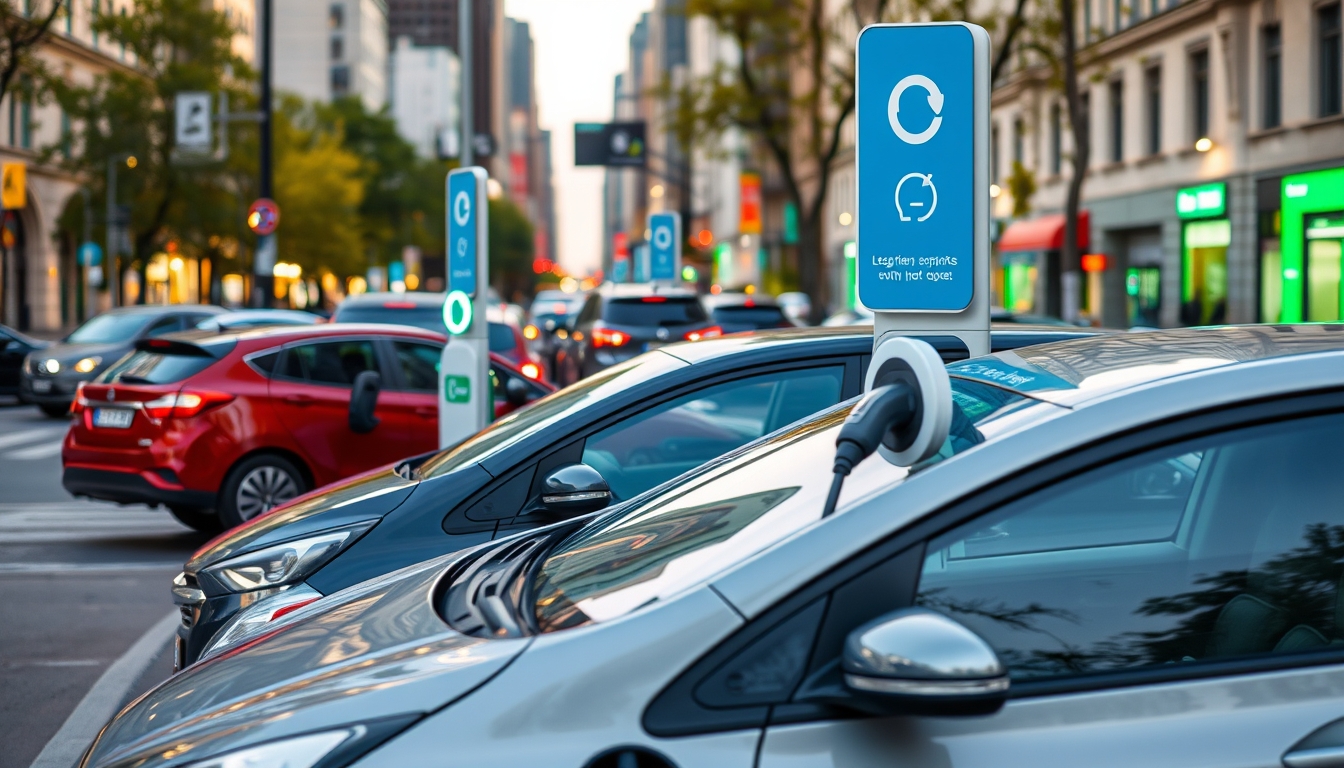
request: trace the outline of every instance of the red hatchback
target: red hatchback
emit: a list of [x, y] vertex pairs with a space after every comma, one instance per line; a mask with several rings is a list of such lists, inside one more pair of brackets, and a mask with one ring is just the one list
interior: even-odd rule
[[[63, 485], [72, 494], [123, 503], [165, 504], [180, 521], [201, 531], [232, 527], [309, 490], [364, 471], [437, 448], [438, 363], [445, 337], [411, 327], [348, 324], [276, 328], [229, 333], [187, 332], [137, 342], [136, 350], [80, 389], [72, 411], [74, 418], [62, 449]], [[555, 389], [528, 378], [502, 357], [491, 355], [496, 417]]]

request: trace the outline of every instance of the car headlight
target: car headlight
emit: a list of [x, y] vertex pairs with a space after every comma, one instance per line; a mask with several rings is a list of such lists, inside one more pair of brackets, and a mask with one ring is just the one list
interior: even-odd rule
[[56, 375], [61, 369], [61, 365], [59, 361], [53, 358], [48, 358], [42, 364], [43, 370], [49, 374]]
[[417, 713], [394, 716], [319, 732], [295, 736], [232, 751], [213, 757], [188, 763], [181, 768], [314, 768], [341, 768], [354, 762], [423, 716]]
[[74, 370], [79, 373], [92, 373], [101, 362], [102, 358], [97, 356], [82, 358], [73, 366]]
[[305, 584], [300, 584], [273, 595], [267, 596], [243, 609], [225, 624], [199, 655], [200, 661], [245, 643], [277, 627], [276, 621], [321, 598], [322, 594]]
[[233, 557], [202, 570], [197, 578], [205, 577], [226, 591], [236, 593], [281, 586], [302, 580], [319, 568], [375, 524], [375, 519], [340, 528], [328, 530], [311, 536], [282, 543]]

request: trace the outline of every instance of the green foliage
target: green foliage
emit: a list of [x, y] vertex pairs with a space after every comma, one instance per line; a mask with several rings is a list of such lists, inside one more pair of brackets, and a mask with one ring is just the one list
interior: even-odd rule
[[365, 264], [360, 211], [365, 195], [365, 181], [360, 170], [365, 160], [349, 149], [339, 125], [333, 126], [317, 118], [322, 108], [307, 107], [297, 97], [287, 96], [282, 99], [274, 118], [274, 146], [276, 159], [274, 193], [281, 210], [281, 227], [277, 232], [278, 259], [299, 264], [308, 275], [323, 268], [345, 275], [362, 272]]
[[1007, 186], [1013, 200], [1013, 217], [1022, 217], [1028, 215], [1031, 211], [1031, 198], [1036, 191], [1037, 187], [1034, 173], [1019, 161], [1013, 161], [1011, 172], [1007, 179]]
[[532, 268], [534, 255], [534, 231], [532, 225], [522, 210], [506, 197], [489, 201], [488, 213], [489, 263], [492, 284], [505, 300], [512, 301], [517, 293], [531, 293], [535, 285], [536, 276]]

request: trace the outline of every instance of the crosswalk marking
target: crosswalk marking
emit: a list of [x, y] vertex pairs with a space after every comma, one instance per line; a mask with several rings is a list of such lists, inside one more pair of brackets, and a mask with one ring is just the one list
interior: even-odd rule
[[59, 455], [62, 449], [64, 439], [53, 442], [40, 444], [33, 446], [12, 450], [0, 455], [0, 459], [21, 460], [32, 460], [43, 459]]
[[59, 436], [63, 438], [66, 432], [66, 427], [50, 427], [38, 429], [27, 430], [7, 435], [0, 435], [0, 449], [11, 447], [41, 440], [47, 440]]
[[166, 510], [137, 506], [123, 507], [111, 504], [71, 500], [67, 502], [43, 503], [0, 503], [0, 544], [23, 544], [93, 540], [115, 537], [154, 537], [179, 535], [190, 530], [176, 521]]

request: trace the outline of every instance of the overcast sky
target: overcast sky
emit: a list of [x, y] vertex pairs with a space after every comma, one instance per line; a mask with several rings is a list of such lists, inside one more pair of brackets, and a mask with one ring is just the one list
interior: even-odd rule
[[535, 68], [540, 127], [552, 130], [552, 142], [559, 260], [569, 270], [582, 273], [601, 264], [601, 215], [602, 169], [594, 167], [575, 168], [573, 164], [573, 123], [610, 120], [614, 76], [624, 70], [627, 61], [629, 36], [641, 13], [650, 9], [654, 0], [505, 0], [505, 14], [529, 22], [535, 49]]

